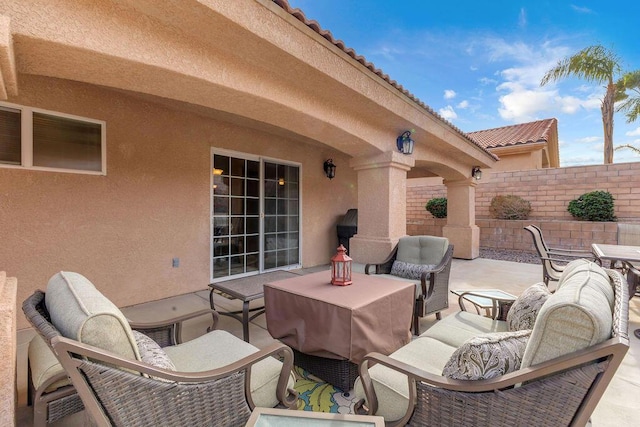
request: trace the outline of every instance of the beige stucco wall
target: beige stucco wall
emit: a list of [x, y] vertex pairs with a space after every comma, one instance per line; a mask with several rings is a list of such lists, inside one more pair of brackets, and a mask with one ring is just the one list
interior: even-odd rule
[[15, 425], [16, 385], [16, 320], [16, 311], [17, 307], [16, 300], [17, 281], [15, 277], [7, 277], [6, 272], [0, 270], [0, 341], [2, 344], [0, 348], [0, 357], [3, 361], [0, 365], [0, 425], [8, 427]]
[[498, 153], [500, 160], [494, 164], [490, 170], [482, 171], [490, 173], [498, 171], [514, 171], [523, 170], [542, 169], [542, 155], [543, 151], [541, 150], [528, 151], [510, 154], [506, 152], [502, 153]]
[[[107, 176], [37, 171], [0, 167], [0, 233], [3, 243], [0, 247], [0, 268], [9, 271], [19, 279], [18, 302], [22, 301], [35, 289], [44, 288], [49, 277], [59, 270], [77, 271], [85, 275], [120, 307], [203, 289], [209, 284], [209, 213], [210, 158], [211, 146], [300, 164], [302, 184], [302, 262], [305, 267], [327, 263], [337, 244], [335, 225], [340, 215], [357, 205], [356, 175], [348, 166], [347, 157], [325, 146], [304, 144], [167, 106], [126, 94], [79, 83], [33, 76], [20, 75], [20, 96], [7, 100], [14, 103], [102, 120], [107, 122]], [[323, 175], [322, 164], [330, 156], [337, 166], [337, 177], [331, 181]], [[172, 257], [180, 257], [180, 268], [172, 268]], [[28, 327], [21, 313], [18, 320], [18, 328]]]

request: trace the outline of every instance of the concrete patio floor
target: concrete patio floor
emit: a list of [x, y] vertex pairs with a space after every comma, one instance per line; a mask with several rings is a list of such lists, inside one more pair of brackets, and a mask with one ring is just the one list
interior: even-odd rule
[[[605, 427], [633, 426], [638, 424], [638, 395], [640, 395], [640, 341], [633, 336], [633, 331], [640, 327], [640, 298], [635, 297], [630, 302], [630, 349], [590, 420], [592, 426]], [[474, 260], [454, 260], [451, 272], [450, 289], [484, 289], [497, 288], [518, 296], [525, 288], [542, 280], [542, 266], [538, 265], [478, 258]], [[209, 291], [204, 289], [198, 292], [130, 307], [124, 308], [125, 315], [135, 321], [157, 320], [160, 313], [172, 313], [171, 317], [209, 307]], [[17, 426], [32, 426], [31, 408], [26, 406], [26, 356], [28, 343], [34, 333], [31, 329], [18, 332], [18, 386], [19, 396], [17, 418]], [[265, 318], [263, 314], [250, 323], [250, 342], [257, 347], [264, 347], [273, 341], [266, 328]], [[185, 323], [184, 339], [188, 340], [205, 333], [211, 322], [211, 316], [204, 316]], [[242, 327], [240, 322], [226, 316], [220, 316], [218, 328], [226, 330], [241, 338], [242, 334]], [[217, 310], [236, 310], [242, 307], [238, 300], [231, 301], [216, 295]], [[55, 426], [83, 426], [84, 417], [80, 413], [51, 425]], [[459, 311], [456, 295], [451, 294], [449, 300], [449, 308], [443, 312], [443, 316]], [[434, 315], [421, 319], [421, 331], [424, 331], [436, 321]], [[302, 270], [301, 274], [328, 268], [328, 266]], [[356, 265], [353, 270], [363, 272], [363, 265]], [[255, 305], [261, 304], [262, 300], [256, 300]]]

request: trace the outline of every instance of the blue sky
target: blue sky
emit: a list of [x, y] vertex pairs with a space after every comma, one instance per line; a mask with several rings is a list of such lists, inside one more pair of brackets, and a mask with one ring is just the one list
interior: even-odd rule
[[[559, 0], [518, 1], [342, 0], [289, 0], [290, 6], [301, 8], [309, 19], [314, 19], [353, 49], [459, 128], [468, 132], [554, 117], [559, 120], [560, 159], [562, 166], [603, 164], [603, 137], [600, 101], [604, 92], [604, 87], [573, 78], [540, 87], [540, 80], [558, 61], [590, 45], [601, 44], [617, 53], [626, 71], [640, 69], [640, 0], [581, 1], [569, 2]], [[640, 147], [640, 120], [628, 125], [622, 113], [614, 115], [614, 145], [631, 144]], [[640, 161], [640, 157], [629, 149], [614, 152], [614, 163]]]

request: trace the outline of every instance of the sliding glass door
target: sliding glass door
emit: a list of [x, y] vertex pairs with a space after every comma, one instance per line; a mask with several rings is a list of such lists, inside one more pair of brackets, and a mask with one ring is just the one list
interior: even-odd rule
[[211, 279], [215, 281], [230, 277], [254, 274], [267, 270], [299, 266], [300, 237], [299, 222], [300, 203], [299, 190], [299, 166], [233, 154], [215, 153], [213, 156], [211, 200], [212, 200], [211, 235], [212, 248]]

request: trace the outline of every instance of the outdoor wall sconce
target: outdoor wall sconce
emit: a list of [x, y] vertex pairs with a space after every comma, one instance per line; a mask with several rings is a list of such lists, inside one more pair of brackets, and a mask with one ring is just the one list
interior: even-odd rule
[[335, 176], [336, 167], [333, 163], [332, 159], [327, 159], [324, 163], [323, 167], [325, 174], [329, 179], [333, 179]]
[[474, 179], [479, 180], [482, 178], [482, 172], [480, 168], [481, 167], [475, 166], [472, 168], [472, 172], [471, 174]]
[[397, 147], [400, 152], [406, 155], [410, 155], [413, 153], [414, 145], [414, 140], [411, 139], [411, 131], [407, 130], [400, 135], [397, 139]]

